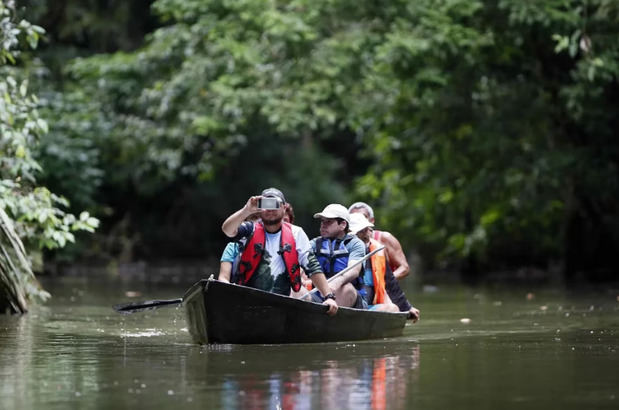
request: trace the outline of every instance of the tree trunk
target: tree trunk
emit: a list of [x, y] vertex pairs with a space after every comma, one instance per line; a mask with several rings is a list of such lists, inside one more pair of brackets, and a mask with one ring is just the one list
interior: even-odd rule
[[12, 221], [2, 208], [0, 208], [0, 313], [26, 313], [28, 309], [27, 301], [33, 297], [37, 297], [44, 300], [49, 297], [48, 293], [41, 289], [30, 267], [23, 244], [15, 231]]

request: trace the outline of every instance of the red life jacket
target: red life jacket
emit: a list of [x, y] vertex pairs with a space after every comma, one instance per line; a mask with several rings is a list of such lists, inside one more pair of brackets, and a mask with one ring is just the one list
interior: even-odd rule
[[[264, 227], [262, 223], [255, 223], [253, 233], [242, 253], [239, 266], [239, 284], [244, 285], [250, 280], [262, 258], [263, 254], [265, 250], [266, 236]], [[300, 266], [296, 249], [296, 244], [290, 223], [283, 222], [281, 228], [280, 250], [277, 252], [282, 256], [288, 274], [290, 279], [291, 286], [294, 291], [299, 291], [301, 284]]]

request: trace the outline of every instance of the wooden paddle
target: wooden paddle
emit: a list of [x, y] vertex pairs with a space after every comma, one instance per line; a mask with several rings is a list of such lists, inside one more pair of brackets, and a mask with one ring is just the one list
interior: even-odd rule
[[[183, 302], [183, 298], [175, 298], [177, 299], [160, 300], [156, 300], [133, 302], [121, 304], [114, 305], [113, 307], [118, 313], [125, 314], [129, 314], [141, 311], [150, 310], [165, 306], [168, 306], [180, 304]], [[211, 274], [209, 279], [213, 279], [214, 275]]]
[[174, 305], [179, 304], [183, 302], [183, 298], [176, 298], [178, 299], [160, 300], [155, 300], [135, 302], [114, 305], [113, 308], [118, 312], [124, 314], [128, 314], [140, 311], [155, 309], [159, 307], [170, 305]]

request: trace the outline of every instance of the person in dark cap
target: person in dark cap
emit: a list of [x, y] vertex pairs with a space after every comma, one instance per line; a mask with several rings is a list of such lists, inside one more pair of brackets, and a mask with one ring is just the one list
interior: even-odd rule
[[[301, 227], [283, 221], [286, 207], [286, 200], [283, 193], [278, 188], [267, 188], [258, 196], [251, 196], [245, 205], [226, 219], [221, 228], [227, 236], [240, 243], [241, 251], [240, 259], [233, 275], [233, 282], [243, 285], [288, 296], [292, 291], [297, 292], [301, 289], [301, 275], [300, 268], [302, 268], [323, 297], [323, 304], [328, 306], [327, 314], [334, 315], [337, 311], [338, 305], [317, 259], [312, 251], [308, 237]], [[258, 212], [260, 216], [260, 221], [244, 221], [248, 216]], [[227, 277], [219, 280], [228, 281]]]

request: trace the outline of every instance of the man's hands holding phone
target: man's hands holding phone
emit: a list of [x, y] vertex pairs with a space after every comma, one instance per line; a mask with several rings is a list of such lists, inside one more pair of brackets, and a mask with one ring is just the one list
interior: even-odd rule
[[250, 197], [245, 206], [245, 211], [251, 214], [264, 210], [274, 210], [278, 209], [283, 205], [282, 201], [277, 198], [271, 197], [255, 196]]
[[270, 197], [261, 197], [258, 201], [257, 207], [260, 209], [265, 210], [269, 210], [278, 209], [281, 207], [282, 203], [278, 198]]

